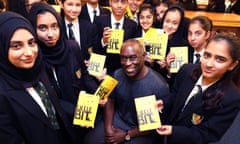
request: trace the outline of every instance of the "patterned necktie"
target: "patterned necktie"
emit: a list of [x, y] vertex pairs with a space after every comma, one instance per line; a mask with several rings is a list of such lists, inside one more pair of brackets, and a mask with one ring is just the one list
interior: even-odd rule
[[183, 112], [187, 105], [189, 105], [192, 101], [193, 99], [201, 95], [202, 95], [202, 89], [201, 85], [195, 85], [194, 89], [195, 89], [196, 92], [192, 95], [187, 98], [184, 105], [182, 109]]
[[198, 54], [195, 54], [196, 58], [197, 58], [195, 62], [195, 64], [199, 64], [200, 62], [200, 56], [201, 58], [200, 54], [196, 53]]
[[48, 115], [48, 119], [49, 119], [51, 123], [54, 128], [54, 129], [58, 129], [60, 128], [55, 114], [52, 108], [53, 108], [52, 102], [51, 101], [48, 95], [48, 93], [46, 89], [42, 83], [41, 82], [37, 84], [35, 88], [35, 89], [40, 97], [44, 105]]
[[75, 39], [72, 27], [74, 25], [71, 23], [68, 24], [69, 34], [69, 39], [71, 40], [75, 40]]
[[117, 22], [115, 24], [115, 29], [119, 29], [120, 24], [121, 23]]

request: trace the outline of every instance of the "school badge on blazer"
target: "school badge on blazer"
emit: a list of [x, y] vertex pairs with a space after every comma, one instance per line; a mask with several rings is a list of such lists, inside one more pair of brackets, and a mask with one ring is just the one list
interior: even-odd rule
[[197, 125], [201, 123], [204, 118], [204, 117], [195, 113], [193, 113], [192, 116], [192, 120], [191, 120], [194, 125]]
[[79, 80], [81, 77], [81, 69], [79, 68], [75, 73], [75, 74]]

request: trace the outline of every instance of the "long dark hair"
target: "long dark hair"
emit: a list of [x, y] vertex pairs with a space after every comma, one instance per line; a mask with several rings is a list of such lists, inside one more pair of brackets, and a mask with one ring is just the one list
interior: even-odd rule
[[[233, 78], [236, 79], [235, 82], [236, 83], [240, 81], [239, 70], [240, 72], [240, 63], [238, 63], [238, 65], [231, 71], [227, 71], [221, 79], [217, 82], [216, 81], [216, 86], [213, 90], [209, 91], [206, 90], [202, 97], [203, 103], [203, 107], [206, 111], [207, 110], [213, 109], [221, 107], [221, 101], [223, 98], [225, 91], [227, 87], [233, 80]], [[238, 61], [239, 61], [240, 55], [240, 45], [239, 40], [240, 40], [237, 36], [230, 34], [225, 34], [218, 34], [210, 39], [207, 45], [212, 41], [218, 42], [221, 41], [226, 41], [228, 45], [228, 50], [233, 62]], [[201, 70], [200, 66], [192, 72], [192, 79], [195, 81], [197, 81], [198, 76], [201, 74]]]

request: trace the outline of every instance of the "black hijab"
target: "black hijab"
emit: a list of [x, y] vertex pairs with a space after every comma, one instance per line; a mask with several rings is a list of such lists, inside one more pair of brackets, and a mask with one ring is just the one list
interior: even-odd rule
[[[75, 81], [74, 81], [76, 76], [75, 71], [77, 70], [72, 67], [76, 65], [78, 65], [78, 61], [74, 60], [75, 57], [73, 56], [71, 51], [72, 47], [68, 40], [64, 38], [61, 19], [60, 15], [56, 12], [54, 8], [48, 4], [40, 2], [38, 3], [34, 3], [30, 9], [29, 18], [33, 25], [36, 30], [37, 26], [37, 15], [41, 13], [49, 12], [54, 15], [57, 20], [59, 26], [60, 32], [60, 37], [57, 43], [54, 47], [49, 47], [40, 41], [38, 41], [41, 51], [42, 49], [43, 59], [44, 63], [46, 63], [46, 67], [49, 77], [49, 78], [57, 93], [60, 99], [63, 99], [75, 104], [77, 100], [78, 92], [78, 88], [75, 92], [75, 87], [80, 87]], [[53, 66], [56, 72], [57, 80], [56, 82], [55, 76], [52, 70]], [[79, 81], [78, 78], [76, 81]]]
[[8, 53], [10, 45], [10, 41], [15, 31], [21, 28], [28, 30], [36, 39], [36, 35], [32, 26], [28, 20], [16, 13], [12, 12], [2, 12], [4, 13], [0, 13], [0, 76], [4, 79], [12, 86], [15, 88], [20, 89], [32, 86], [32, 85], [36, 84], [39, 79], [40, 75], [41, 67], [41, 57], [39, 54], [38, 56], [35, 63], [33, 67], [29, 69], [24, 69], [18, 68], [11, 63], [8, 58]]
[[66, 62], [67, 56], [69, 51], [65, 48], [67, 47], [65, 43], [64, 44], [65, 39], [63, 34], [61, 18], [54, 8], [48, 4], [43, 2], [39, 2], [33, 4], [30, 10], [29, 15], [28, 17], [32, 24], [35, 29], [37, 29], [37, 15], [41, 13], [49, 12], [54, 15], [57, 20], [59, 28], [60, 28], [60, 37], [56, 45], [55, 46], [50, 48], [46, 46], [43, 42], [39, 41], [38, 42], [43, 54], [44, 59], [48, 64], [53, 65], [61, 65]]

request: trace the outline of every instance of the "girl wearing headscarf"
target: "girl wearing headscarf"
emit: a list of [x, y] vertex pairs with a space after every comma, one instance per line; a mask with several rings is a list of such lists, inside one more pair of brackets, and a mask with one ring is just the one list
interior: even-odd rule
[[38, 46], [36, 43], [36, 35], [29, 21], [17, 14], [12, 12], [0, 13], [0, 90], [0, 142], [6, 144], [50, 144], [65, 144], [74, 143], [73, 131], [65, 113], [61, 108], [55, 92], [52, 88], [49, 80], [42, 65], [42, 58], [39, 52]]
[[66, 111], [67, 111], [73, 116], [74, 111], [78, 96], [80, 90], [84, 90], [90, 93], [94, 93], [97, 87], [96, 81], [88, 74], [81, 51], [77, 42], [73, 40], [67, 40], [64, 35], [62, 28], [62, 24], [61, 19], [58, 13], [49, 5], [45, 3], [39, 2], [41, 3], [34, 3], [30, 9], [29, 18], [31, 22], [37, 33], [38, 43], [42, 51], [43, 55], [43, 60], [46, 65], [51, 82], [57, 92], [62, 104]]

